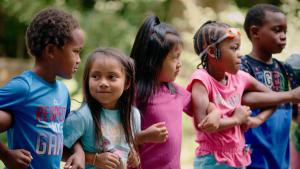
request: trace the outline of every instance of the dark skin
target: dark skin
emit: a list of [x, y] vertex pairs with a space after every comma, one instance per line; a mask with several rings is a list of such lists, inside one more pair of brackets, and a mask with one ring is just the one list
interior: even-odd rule
[[[0, 158], [3, 163], [6, 164], [4, 165], [10, 169], [26, 169], [30, 163], [32, 159], [32, 157], [29, 151], [23, 149], [19, 149], [11, 150], [6, 147], [1, 141], [0, 143]], [[12, 125], [13, 119], [11, 114], [7, 112], [0, 110], [0, 132], [4, 132], [5, 131]]]
[[253, 25], [250, 28], [250, 35], [253, 47], [251, 53], [250, 51], [250, 56], [255, 59], [268, 64], [272, 64], [272, 54], [280, 53], [284, 48], [286, 44], [286, 39], [287, 21], [285, 16], [283, 13], [279, 12], [266, 11], [263, 25], [259, 26]]

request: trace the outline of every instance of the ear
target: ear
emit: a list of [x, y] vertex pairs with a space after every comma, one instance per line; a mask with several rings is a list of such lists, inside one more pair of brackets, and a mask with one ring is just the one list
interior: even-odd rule
[[43, 51], [44, 56], [48, 56], [46, 57], [53, 59], [55, 55], [55, 53], [57, 49], [57, 47], [55, 45], [51, 44], [47, 44]]
[[259, 37], [258, 32], [259, 34], [259, 26], [253, 25], [252, 25], [249, 30], [250, 36], [252, 38], [258, 38]]
[[130, 87], [131, 83], [131, 81], [126, 80], [124, 90], [126, 90]]
[[216, 58], [216, 48], [211, 46], [210, 45], [207, 51], [208, 56], [212, 58]]

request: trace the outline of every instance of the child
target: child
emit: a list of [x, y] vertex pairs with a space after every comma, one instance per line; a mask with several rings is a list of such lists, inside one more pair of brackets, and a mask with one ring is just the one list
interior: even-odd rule
[[[131, 53], [131, 57], [135, 60], [136, 74], [136, 85], [137, 93], [136, 103], [141, 112], [141, 125], [142, 131], [135, 135], [136, 142], [140, 145], [141, 169], [151, 169], [155, 168], [164, 169], [170, 168], [175, 169], [180, 169], [180, 163], [182, 110], [188, 112], [191, 99], [190, 93], [173, 83], [181, 68], [180, 56], [182, 47], [182, 43], [178, 34], [172, 27], [160, 22], [156, 16], [151, 16], [146, 18], [137, 35]], [[208, 130], [215, 128], [218, 124], [209, 121], [202, 127]], [[86, 158], [90, 155], [86, 153]], [[212, 111], [210, 114], [214, 114]]]
[[[182, 48], [182, 42], [176, 30], [167, 24], [160, 22], [158, 17], [154, 16], [148, 16], [138, 31], [131, 53], [131, 57], [135, 60], [136, 72], [136, 81], [137, 95], [136, 102], [137, 106], [141, 111], [141, 127], [143, 131], [137, 135], [137, 141], [141, 144], [140, 148], [141, 166], [144, 169], [152, 169], [156, 168], [163, 169], [180, 169], [180, 158], [182, 130], [182, 111], [189, 113], [191, 98], [190, 93], [173, 82], [181, 69], [180, 55]], [[147, 135], [151, 132], [142, 132], [146, 129], [158, 123], [157, 128], [160, 133], [161, 139], [151, 141], [147, 141]], [[219, 125], [211, 123], [212, 127]]]
[[[130, 58], [121, 53], [116, 50], [107, 48], [108, 49], [96, 49], [89, 57], [86, 63], [83, 79], [83, 87], [84, 103], [79, 109], [69, 115], [64, 124], [64, 145], [70, 149], [79, 138], [83, 150], [87, 153], [94, 153], [92, 158], [86, 158], [86, 164], [85, 168], [103, 168], [101, 169], [111, 168], [126, 169], [127, 158], [130, 150], [135, 152], [136, 150], [133, 134], [140, 130], [140, 118], [139, 111], [131, 105], [133, 105], [135, 90], [134, 82], [135, 77], [134, 64]], [[67, 162], [65, 168], [67, 168], [75, 162], [71, 158], [71, 162]], [[76, 150], [74, 155], [76, 157]]]
[[[249, 107], [241, 106], [241, 101], [244, 91], [261, 91], [261, 94], [256, 97], [246, 97], [245, 101], [251, 99], [253, 104], [255, 101], [259, 107], [263, 105], [270, 106], [275, 105], [282, 102], [292, 100], [297, 102], [299, 98], [295, 97], [299, 90], [287, 93], [280, 93], [281, 95], [272, 92], [267, 88], [248, 74], [239, 70], [241, 61], [241, 56], [239, 52], [240, 44], [240, 34], [238, 30], [226, 24], [213, 21], [208, 21], [199, 28], [194, 37], [194, 46], [196, 53], [200, 56], [203, 69], [199, 69], [192, 75], [192, 79], [187, 88], [190, 92], [192, 90], [193, 109], [196, 109], [198, 113], [203, 113], [200, 108], [209, 101], [213, 102], [221, 111], [221, 116], [220, 125], [216, 132], [212, 133], [204, 132], [197, 130], [196, 140], [199, 145], [196, 151], [196, 157], [194, 165], [196, 169], [201, 168], [209, 169], [210, 168], [242, 168], [250, 164], [250, 157], [249, 148], [245, 143], [243, 132], [240, 125], [249, 121], [251, 121], [255, 127], [260, 124], [271, 115], [273, 109], [268, 109], [260, 113], [257, 117], [247, 118], [250, 113]], [[195, 118], [204, 117], [203, 116], [195, 116]]]
[[36, 169], [41, 168], [48, 169], [59, 168], [63, 147], [63, 134], [62, 128], [65, 117], [68, 115], [70, 107], [70, 99], [68, 91], [64, 84], [56, 80], [56, 75], [70, 80], [77, 70], [80, 59], [79, 54], [84, 42], [83, 34], [77, 21], [71, 15], [56, 9], [49, 8], [41, 11], [34, 17], [27, 30], [26, 35], [26, 43], [29, 53], [35, 57], [35, 64], [33, 68], [15, 77], [0, 89], [0, 109], [11, 112], [14, 119], [11, 127], [7, 133], [9, 149], [1, 143], [0, 150], [1, 159], [8, 168], [25, 168]]
[[[289, 78], [285, 69], [290, 69], [290, 67], [284, 65], [276, 59], [272, 58], [272, 54], [279, 53], [282, 51], [286, 44], [286, 39], [287, 21], [284, 13], [275, 6], [268, 4], [259, 4], [249, 9], [244, 24], [244, 28], [252, 44], [252, 50], [249, 55], [244, 56], [242, 59], [242, 65], [241, 69], [249, 73], [259, 81], [274, 91], [289, 91]], [[289, 168], [290, 151], [289, 150], [289, 133], [291, 122], [292, 112], [292, 108], [291, 104], [285, 104], [277, 107], [277, 108], [273, 115], [263, 124], [259, 128], [251, 129], [245, 134], [247, 144], [251, 144], [253, 151], [251, 155], [252, 163], [248, 168], [280, 169]], [[256, 109], [252, 111], [254, 116], [260, 111]]]

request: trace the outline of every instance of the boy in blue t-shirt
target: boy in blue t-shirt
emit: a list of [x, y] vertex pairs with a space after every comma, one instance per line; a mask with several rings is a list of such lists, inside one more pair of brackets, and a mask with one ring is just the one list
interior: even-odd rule
[[[0, 146], [0, 158], [8, 168], [53, 169], [59, 169], [63, 148], [63, 131], [62, 129], [64, 121], [70, 110], [70, 99], [68, 91], [65, 85], [56, 79], [56, 75], [66, 79], [71, 79], [74, 73], [77, 71], [80, 60], [79, 54], [84, 42], [83, 33], [77, 21], [69, 14], [57, 9], [49, 8], [41, 11], [36, 15], [28, 27], [26, 34], [26, 43], [29, 53], [35, 57], [35, 66], [30, 70], [26, 71], [10, 80], [7, 84], [0, 89], [0, 109], [12, 113], [13, 121], [7, 132], [8, 145], [9, 149], [1, 143]], [[0, 129], [3, 129], [4, 122], [0, 118]], [[0, 112], [1, 117], [4, 112]]]
[[[244, 28], [252, 44], [252, 50], [249, 55], [243, 56], [241, 69], [249, 73], [258, 80], [274, 91], [289, 91], [289, 86], [296, 86], [295, 81], [289, 82], [289, 78], [293, 77], [293, 73], [289, 73], [291, 69], [289, 66], [283, 64], [276, 59], [272, 58], [272, 54], [279, 53], [282, 51], [286, 44], [286, 39], [287, 21], [284, 13], [275, 6], [268, 4], [259, 4], [249, 9], [244, 24]], [[288, 169], [289, 167], [290, 154], [289, 147], [289, 132], [291, 123], [292, 111], [292, 104], [285, 104], [279, 105], [270, 117], [263, 124], [256, 128], [249, 129], [245, 134], [246, 139], [246, 143], [251, 145], [252, 151], [251, 157], [252, 163], [246, 168], [265, 169]], [[252, 112], [254, 116], [261, 111], [255, 108]]]

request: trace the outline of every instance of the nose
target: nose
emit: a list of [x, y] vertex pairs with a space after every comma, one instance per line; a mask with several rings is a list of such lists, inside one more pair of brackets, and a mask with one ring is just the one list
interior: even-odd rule
[[179, 69], [182, 67], [182, 62], [183, 61], [179, 60], [176, 66], [178, 70]]
[[99, 82], [99, 84], [98, 84], [100, 88], [104, 88], [108, 87], [108, 84], [106, 79], [102, 78]]
[[77, 55], [76, 64], [79, 64], [81, 61], [80, 55], [79, 54]]
[[282, 41], [286, 41], [286, 33], [284, 32], [283, 31], [280, 35], [280, 40]]

